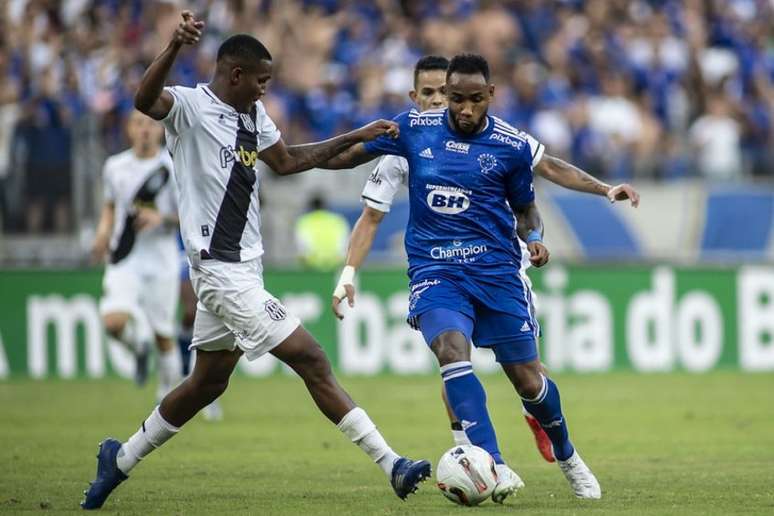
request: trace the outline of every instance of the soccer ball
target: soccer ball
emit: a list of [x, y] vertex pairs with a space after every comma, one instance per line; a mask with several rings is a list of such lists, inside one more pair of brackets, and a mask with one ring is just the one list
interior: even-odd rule
[[491, 495], [498, 481], [494, 461], [490, 454], [481, 448], [471, 445], [460, 445], [452, 448], [442, 455], [436, 470], [437, 485], [445, 497], [460, 505], [472, 506], [480, 504]]

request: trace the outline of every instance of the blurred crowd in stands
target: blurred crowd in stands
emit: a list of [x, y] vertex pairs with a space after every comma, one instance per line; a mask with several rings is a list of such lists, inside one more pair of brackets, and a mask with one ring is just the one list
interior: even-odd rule
[[132, 106], [133, 93], [145, 68], [167, 42], [184, 9], [191, 9], [207, 23], [201, 44], [183, 52], [169, 82], [190, 85], [209, 80], [219, 41], [233, 32], [249, 32], [263, 41], [275, 57], [275, 74], [265, 104], [289, 143], [321, 139], [380, 117], [389, 118], [408, 108], [414, 62], [424, 54], [452, 55], [464, 51], [480, 52], [489, 60], [497, 90], [492, 111], [543, 141], [554, 155], [563, 156], [599, 176], [614, 179], [703, 177], [717, 182], [774, 175], [774, 2], [767, 0], [476, 0], [188, 0], [0, 0], [0, 201], [5, 231], [66, 231], [73, 227], [73, 176], [81, 173], [98, 180], [102, 158], [126, 147], [122, 123]]

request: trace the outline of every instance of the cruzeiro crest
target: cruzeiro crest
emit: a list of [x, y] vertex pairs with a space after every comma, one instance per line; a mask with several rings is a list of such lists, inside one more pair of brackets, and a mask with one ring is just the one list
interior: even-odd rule
[[267, 313], [272, 320], [276, 321], [280, 321], [285, 319], [287, 315], [286, 309], [277, 301], [273, 299], [268, 299], [264, 304], [264, 308]]
[[497, 165], [497, 160], [495, 156], [491, 154], [487, 153], [483, 153], [478, 156], [478, 162], [480, 166], [482, 174], [486, 174], [494, 169]]

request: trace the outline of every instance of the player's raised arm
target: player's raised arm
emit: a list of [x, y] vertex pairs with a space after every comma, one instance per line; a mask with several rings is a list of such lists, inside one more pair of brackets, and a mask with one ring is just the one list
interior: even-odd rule
[[192, 11], [182, 11], [182, 20], [179, 24], [168, 45], [154, 60], [146, 71], [135, 95], [134, 102], [136, 109], [156, 120], [160, 120], [166, 117], [172, 108], [174, 101], [173, 95], [163, 89], [168, 74], [179, 52], [183, 45], [193, 45], [199, 42], [205, 22], [195, 19]]
[[[336, 169], [351, 168], [359, 164], [369, 161], [377, 156], [366, 152], [363, 143], [373, 140], [383, 135], [395, 138], [399, 133], [398, 125], [394, 122], [385, 120], [377, 120], [355, 130], [324, 141], [300, 145], [286, 146], [281, 139], [275, 144], [260, 153], [258, 157], [279, 175], [288, 175], [298, 173], [316, 167]], [[342, 153], [349, 157], [339, 159], [334, 163], [341, 166], [330, 166], [331, 159]]]
[[542, 242], [544, 229], [542, 219], [536, 204], [533, 200], [532, 202], [526, 204], [514, 207], [512, 209], [517, 219], [517, 233], [520, 239], [525, 242], [530, 253], [530, 260], [533, 265], [537, 267], [541, 267], [547, 263], [550, 255], [548, 250]]
[[639, 195], [633, 187], [626, 183], [612, 186], [597, 179], [575, 166], [553, 156], [545, 154], [539, 163], [534, 167], [534, 171], [550, 181], [563, 187], [582, 192], [606, 196], [612, 202], [629, 199], [633, 207], [637, 207], [639, 203]]

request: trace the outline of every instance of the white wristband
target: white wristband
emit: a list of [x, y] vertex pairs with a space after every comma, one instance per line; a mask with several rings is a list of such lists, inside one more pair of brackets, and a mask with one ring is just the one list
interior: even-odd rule
[[354, 278], [356, 270], [353, 266], [347, 265], [343, 269], [336, 287], [332, 296], [338, 299], [343, 299], [346, 295], [345, 285], [354, 285]]

